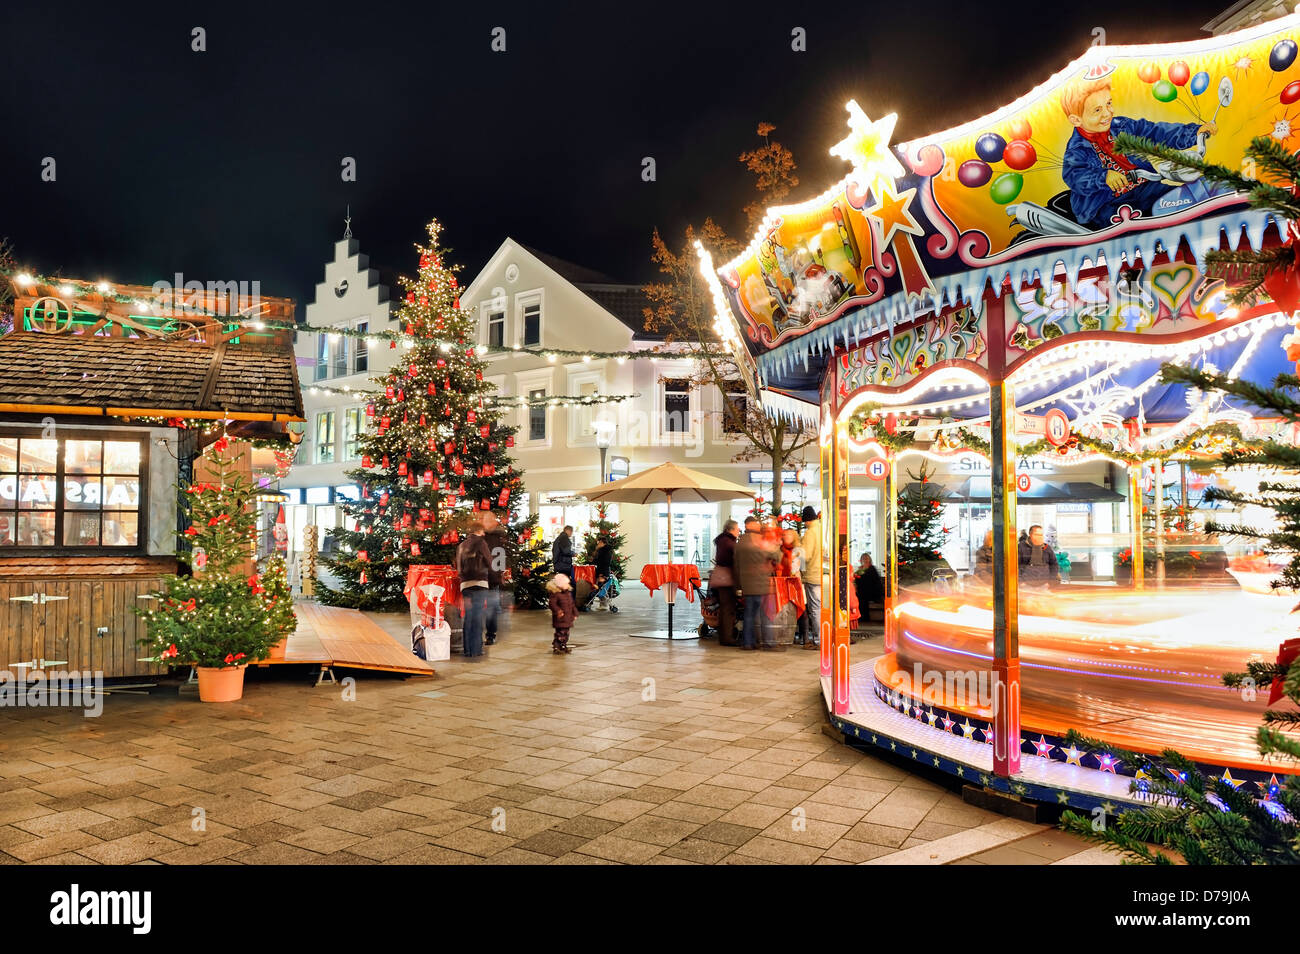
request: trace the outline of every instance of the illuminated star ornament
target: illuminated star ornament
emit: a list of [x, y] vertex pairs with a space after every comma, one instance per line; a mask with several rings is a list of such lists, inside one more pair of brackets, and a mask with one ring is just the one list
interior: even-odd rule
[[1046, 742], [1045, 737], [1040, 734], [1040, 739], [1036, 741], [1031, 742], [1038, 756], [1044, 758], [1050, 758], [1050, 753], [1056, 747], [1051, 744]]
[[1267, 782], [1256, 782], [1257, 786], [1265, 792], [1264, 796], [1265, 800], [1275, 799], [1280, 789], [1280, 784], [1275, 774], [1270, 776]]
[[955, 724], [951, 719], [945, 716], [942, 719], [943, 728], [945, 732], [951, 732], [952, 728]]
[[898, 116], [892, 113], [874, 123], [867, 117], [855, 100], [851, 100], [846, 105], [850, 134], [830, 148], [830, 154], [848, 161], [853, 166], [852, 179], [861, 191], [870, 190], [879, 200], [896, 179], [905, 175], [904, 170], [889, 145]]
[[1233, 778], [1230, 773], [1230, 769], [1225, 769], [1224, 774], [1218, 779], [1221, 781], [1231, 786], [1235, 790], [1239, 789], [1242, 784], [1244, 784], [1244, 780], [1238, 780]]
[[1109, 772], [1115, 775], [1115, 767], [1120, 761], [1108, 753], [1104, 753], [1100, 755], [1095, 756], [1099, 764], [1099, 769], [1103, 772]]
[[976, 730], [976, 727], [970, 724], [968, 718], [960, 727], [965, 738], [969, 739], [973, 739], [973, 734]]
[[1068, 748], [1062, 750], [1066, 757], [1067, 764], [1071, 764], [1082, 767], [1080, 759], [1087, 753], [1078, 749], [1075, 745], [1071, 744]]

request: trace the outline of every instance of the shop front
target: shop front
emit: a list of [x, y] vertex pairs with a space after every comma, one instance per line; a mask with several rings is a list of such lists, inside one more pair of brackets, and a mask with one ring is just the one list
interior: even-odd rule
[[[895, 117], [873, 122], [851, 101], [848, 137], [831, 150], [853, 166], [846, 178], [809, 203], [770, 210], [745, 253], [715, 269], [701, 248], [706, 275], [714, 276], [719, 335], [760, 368], [768, 413], [819, 426], [824, 527], [822, 678], [831, 718], [845, 732], [892, 748], [899, 740], [955, 775], [974, 768], [991, 788], [1091, 808], [1109, 796], [1114, 759], [1103, 750], [1077, 755], [1058, 743], [1069, 727], [1136, 751], [1161, 751], [1174, 723], [1207, 726], [1184, 750], [1216, 772], [1260, 774], [1253, 737], [1264, 704], [1225, 698], [1214, 676], [1277, 653], [1284, 603], [1234, 585], [1234, 544], [1206, 533], [1207, 512], [1195, 506], [1198, 484], [1235, 478], [1214, 470], [1220, 454], [1279, 433], [1277, 422], [1257, 419], [1242, 402], [1163, 380], [1162, 365], [1215, 369], [1264, 385], [1291, 368], [1292, 316], [1270, 301], [1232, 308], [1225, 281], [1206, 273], [1205, 252], [1222, 246], [1261, 249], [1287, 240], [1272, 214], [1174, 164], [1145, 165], [1124, 188], [1097, 190], [1077, 170], [1089, 154], [1062, 168], [1062, 151], [1091, 149], [1078, 131], [1088, 102], [1144, 118], [1161, 142], [1236, 168], [1251, 138], [1271, 131], [1259, 117], [1278, 102], [1276, 73], [1290, 70], [1300, 21], [1293, 16], [1226, 37], [1170, 46], [1094, 48], [1014, 104], [961, 126], [895, 147], [888, 145]], [[899, 499], [924, 482], [942, 516], [944, 572], [913, 587], [899, 587]], [[849, 654], [849, 592], [853, 559], [870, 545], [887, 573], [885, 653], [853, 664]], [[921, 676], [950, 674], [973, 665], [989, 690], [976, 704], [922, 696]], [[924, 729], [888, 729], [901, 711]], [[1047, 539], [1054, 565], [1044, 565], [1040, 544], [1020, 540]], [[987, 536], [987, 578], [974, 571]], [[1151, 84], [1187, 72], [1196, 82]], [[1134, 677], [1138, 669], [1169, 674], [1170, 679]], [[1055, 588], [1032, 588], [1040, 572]]]

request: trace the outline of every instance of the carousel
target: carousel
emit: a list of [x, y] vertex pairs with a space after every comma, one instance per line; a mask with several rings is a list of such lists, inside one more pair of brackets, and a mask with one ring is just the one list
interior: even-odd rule
[[[719, 267], [700, 246], [701, 265], [714, 290], [718, 332], [761, 384], [767, 411], [819, 429], [824, 521], [821, 683], [832, 723], [847, 736], [1006, 794], [1088, 809], [1137, 801], [1131, 783], [1144, 772], [1109, 749], [1151, 754], [1175, 747], [1213, 776], [1268, 792], [1298, 765], [1263, 760], [1254, 741], [1268, 694], [1226, 688], [1221, 676], [1273, 658], [1296, 630], [1294, 596], [1269, 587], [1279, 569], [1242, 539], [1208, 533], [1205, 524], [1265, 526], [1270, 514], [1227, 511], [1202, 492], [1208, 485], [1248, 491], [1261, 475], [1218, 465], [1222, 453], [1265, 440], [1300, 441], [1290, 426], [1235, 398], [1163, 380], [1164, 365], [1200, 368], [1264, 386], [1297, 367], [1296, 298], [1274, 287], [1249, 308], [1229, 304], [1230, 283], [1206, 275], [1206, 251], [1271, 247], [1292, 240], [1285, 224], [1187, 167], [1120, 152], [1113, 137], [1123, 132], [1237, 168], [1251, 139], [1265, 135], [1298, 149], [1293, 104], [1300, 99], [1300, 17], [1292, 16], [1234, 34], [1184, 44], [1094, 48], [1016, 102], [962, 126], [892, 146], [893, 115], [874, 121], [850, 101], [848, 136], [830, 149], [852, 166], [845, 178], [808, 203], [771, 209], [743, 254]], [[934, 502], [965, 529], [921, 576], [899, 565], [898, 500], [916, 487], [916, 473], [957, 461], [980, 461], [987, 476], [944, 487]], [[884, 652], [850, 659], [849, 613], [854, 555], [872, 547], [879, 540], [886, 586]], [[850, 499], [865, 484], [881, 503], [873, 539], [856, 539]], [[1045, 540], [1056, 564], [1022, 568], [1021, 551]], [[1098, 742], [1085, 748], [1065, 740], [1070, 729]]]

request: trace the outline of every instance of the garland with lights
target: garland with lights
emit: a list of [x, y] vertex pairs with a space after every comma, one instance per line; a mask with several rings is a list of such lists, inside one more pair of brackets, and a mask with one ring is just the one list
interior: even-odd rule
[[[1184, 454], [1204, 439], [1219, 437], [1245, 449], [1257, 445], [1245, 439], [1237, 425], [1225, 422], [1219, 422], [1194, 431], [1167, 448], [1134, 452], [1117, 448], [1109, 441], [1074, 433], [1062, 446], [1054, 446], [1043, 437], [1017, 447], [1016, 457], [1034, 457], [1052, 451], [1064, 455], [1080, 450], [1087, 450], [1125, 465], [1134, 466], [1150, 462], [1165, 462]], [[989, 440], [962, 426], [956, 433], [964, 449], [979, 454], [987, 459], [992, 455]]]
[[[419, 278], [403, 280], [409, 292], [396, 317], [416, 342], [399, 363], [374, 382], [383, 388], [365, 408], [370, 424], [360, 442], [361, 466], [345, 474], [362, 489], [358, 500], [342, 504], [347, 519], [330, 533], [340, 547], [326, 562], [338, 583], [318, 586], [322, 602], [362, 609], [398, 609], [408, 606], [404, 590], [410, 565], [453, 565], [460, 536], [477, 513], [490, 510], [518, 513], [523, 475], [514, 468], [509, 455], [515, 429], [502, 423], [503, 407], [490, 401], [494, 388], [484, 377], [486, 362], [472, 342], [476, 323], [459, 308], [459, 289], [453, 268], [444, 264], [437, 221], [428, 224], [428, 245], [417, 247], [420, 257]], [[507, 567], [515, 581], [529, 577], [541, 562], [543, 545], [535, 533], [535, 516], [505, 526]]]
[[892, 413], [883, 416], [879, 415], [880, 405], [863, 405], [848, 421], [849, 434], [855, 440], [870, 439], [896, 455], [916, 445], [915, 428], [918, 419], [902, 421]]
[[[535, 398], [522, 396], [486, 395], [482, 398], [485, 406], [508, 408], [512, 406], [524, 407], [553, 406], [591, 406], [624, 402], [641, 397], [640, 393], [615, 395], [552, 395]], [[312, 384], [306, 386], [303, 390], [310, 394], [364, 398], [372, 397], [384, 393], [380, 391], [346, 388], [337, 388]]]

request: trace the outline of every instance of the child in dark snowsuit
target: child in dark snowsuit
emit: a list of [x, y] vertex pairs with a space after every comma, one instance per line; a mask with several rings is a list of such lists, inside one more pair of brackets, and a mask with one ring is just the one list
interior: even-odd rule
[[558, 654], [571, 652], [568, 645], [569, 632], [577, 616], [577, 608], [568, 576], [561, 574], [556, 574], [546, 587], [550, 595], [549, 601], [554, 629], [553, 653]]

